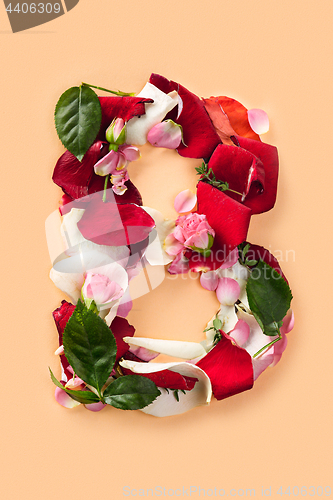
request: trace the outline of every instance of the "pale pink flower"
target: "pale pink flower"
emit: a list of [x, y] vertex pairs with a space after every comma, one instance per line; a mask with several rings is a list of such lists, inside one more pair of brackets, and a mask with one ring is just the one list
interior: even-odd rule
[[124, 291], [119, 284], [114, 281], [111, 281], [107, 276], [91, 273], [93, 272], [88, 272], [86, 276], [85, 282], [82, 289], [82, 293], [85, 299], [90, 299], [95, 301], [97, 307], [108, 304], [122, 297]]

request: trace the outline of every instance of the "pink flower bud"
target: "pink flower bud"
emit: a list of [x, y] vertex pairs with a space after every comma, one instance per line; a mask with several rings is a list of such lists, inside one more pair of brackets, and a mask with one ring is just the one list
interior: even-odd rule
[[150, 143], [154, 146], [159, 147], [163, 147], [169, 149], [176, 149], [180, 145], [182, 138], [182, 127], [171, 120], [166, 120], [154, 126], [149, 132], [147, 138]]
[[123, 145], [126, 141], [126, 125], [123, 119], [121, 118], [115, 118], [112, 122], [110, 126], [108, 128], [106, 132], [106, 138], [109, 143], [112, 144]]

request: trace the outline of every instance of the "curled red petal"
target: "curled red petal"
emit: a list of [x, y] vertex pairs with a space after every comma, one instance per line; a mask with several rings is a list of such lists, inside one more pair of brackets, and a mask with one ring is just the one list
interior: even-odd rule
[[[165, 388], [173, 390], [184, 390], [188, 391], [192, 390], [197, 380], [196, 378], [184, 376], [170, 370], [163, 370], [154, 373], [142, 374], [135, 374], [149, 379], [153, 381], [158, 387]], [[122, 372], [126, 375], [134, 374], [132, 371], [128, 369], [122, 368]]]
[[135, 328], [128, 323], [127, 319], [117, 316], [113, 320], [110, 326], [110, 330], [111, 330], [115, 338], [117, 346], [117, 350], [116, 361], [118, 361], [129, 349], [129, 344], [123, 341], [123, 337], [133, 337], [135, 332]]
[[93, 170], [94, 164], [102, 157], [103, 144], [101, 141], [97, 141], [88, 149], [81, 162], [71, 153], [67, 151], [60, 157], [56, 164], [52, 178], [55, 183], [62, 188], [65, 193], [72, 198], [75, 199], [88, 195], [88, 188], [94, 172]]
[[128, 96], [120, 97], [115, 96], [109, 97], [99, 97], [102, 111], [102, 118], [101, 127], [97, 137], [105, 141], [105, 132], [114, 118], [122, 118], [126, 122], [135, 116], [145, 115], [145, 103], [152, 103], [154, 100], [145, 98]]
[[253, 385], [253, 370], [252, 359], [245, 349], [238, 346], [227, 336], [221, 330], [221, 339], [213, 349], [197, 363], [197, 366], [204, 370], [211, 380], [213, 392], [216, 399], [220, 400], [242, 392], [251, 389]]
[[168, 80], [162, 76], [157, 74], [151, 74], [149, 82], [151, 83], [166, 93], [176, 90], [178, 93], [183, 103], [183, 108], [178, 118], [174, 109], [166, 118], [170, 118], [177, 123], [182, 126], [183, 132], [183, 141], [177, 149], [178, 153], [183, 157], [198, 158], [209, 158], [217, 145], [221, 142], [210, 119], [203, 102], [200, 98], [181, 85], [173, 81]]
[[219, 104], [228, 118], [231, 126], [235, 131], [237, 135], [258, 141], [260, 141], [259, 135], [254, 132], [251, 127], [248, 119], [247, 108], [237, 101], [235, 99], [224, 96], [217, 97], [211, 97], [210, 99]]
[[242, 194], [242, 197], [230, 191], [225, 192], [227, 195], [247, 205], [247, 198], [250, 192], [250, 201], [255, 196], [259, 195], [263, 191], [265, 184], [265, 175], [264, 166], [260, 159], [250, 152], [238, 146], [221, 144], [215, 150], [208, 163], [208, 167], [212, 169], [217, 179], [227, 182], [232, 190]]
[[251, 209], [238, 202], [216, 188], [200, 180], [197, 187], [198, 209], [198, 213], [205, 214], [209, 225], [214, 229], [215, 233], [214, 241], [218, 248], [227, 256], [231, 250], [246, 239], [248, 229], [251, 215]]
[[279, 164], [277, 148], [271, 145], [242, 137], [236, 136], [240, 147], [250, 152], [261, 161], [264, 167], [265, 176], [264, 189], [259, 195], [258, 193], [257, 186], [253, 183], [244, 202], [245, 205], [251, 208], [253, 214], [263, 213], [273, 208], [276, 200], [278, 177]]
[[154, 220], [150, 217], [146, 211], [134, 204], [118, 204], [110, 202], [103, 203], [101, 193], [96, 193], [87, 204], [86, 210], [77, 225], [79, 230], [85, 238], [97, 244], [101, 245], [118, 246], [135, 244], [146, 239], [150, 232], [155, 226]]
[[[75, 306], [65, 300], [63, 300], [60, 307], [53, 311], [53, 317], [58, 331], [59, 337], [59, 346], [63, 344], [63, 333], [65, 329], [67, 323], [69, 319], [75, 310]], [[68, 369], [70, 366], [66, 357], [63, 353], [60, 357], [60, 361], [66, 376], [69, 380], [72, 376], [72, 372]]]
[[[277, 271], [284, 279], [288, 284], [288, 281], [282, 270], [278, 261], [275, 256], [271, 254], [268, 250], [261, 246], [256, 245], [249, 243], [250, 246], [246, 256], [250, 260], [263, 260], [267, 264]], [[245, 242], [246, 244], [249, 242]]]

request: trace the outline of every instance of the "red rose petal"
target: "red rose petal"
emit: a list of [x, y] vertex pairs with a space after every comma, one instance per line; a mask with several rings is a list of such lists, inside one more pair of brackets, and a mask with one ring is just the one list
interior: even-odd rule
[[[60, 307], [55, 310], [52, 314], [58, 331], [59, 337], [59, 346], [63, 345], [63, 333], [67, 323], [74, 311], [75, 307], [74, 305], [64, 300], [63, 300]], [[64, 354], [60, 356], [60, 361], [66, 376], [69, 380], [72, 376], [72, 371], [68, 371], [68, 367], [70, 367], [69, 362]]]
[[[263, 260], [267, 264], [277, 271], [285, 280], [288, 284], [288, 281], [282, 270], [278, 261], [275, 256], [271, 254], [268, 250], [261, 246], [256, 245], [249, 243], [250, 247], [247, 253], [246, 257], [250, 260]], [[249, 242], [245, 242], [246, 244]]]
[[227, 336], [221, 330], [222, 338], [214, 348], [196, 364], [203, 370], [204, 370], [211, 380], [213, 392], [216, 399], [220, 400], [242, 392], [251, 389], [253, 385], [253, 370], [252, 359], [245, 349], [239, 347]]
[[128, 323], [127, 319], [117, 316], [113, 320], [110, 326], [110, 330], [111, 330], [115, 338], [117, 346], [117, 350], [116, 361], [118, 361], [129, 349], [129, 344], [123, 341], [123, 337], [128, 336], [132, 338], [135, 332], [135, 328]]
[[[184, 390], [188, 391], [192, 390], [194, 386], [197, 381], [197, 379], [191, 377], [183, 376], [178, 373], [174, 372], [170, 370], [163, 370], [154, 373], [144, 374], [134, 374], [137, 375], [142, 376], [151, 380], [159, 387], [174, 390]], [[130, 375], [135, 373], [130, 370], [122, 367], [122, 370], [125, 375]]]
[[224, 96], [217, 97], [211, 97], [210, 99], [219, 104], [228, 117], [231, 127], [235, 130], [236, 134], [245, 137], [258, 141], [260, 141], [259, 135], [254, 132], [251, 127], [249, 123], [248, 117], [247, 110], [243, 105], [234, 99]]
[[[265, 183], [265, 176], [264, 167], [261, 161], [249, 151], [238, 146], [221, 144], [215, 150], [208, 163], [208, 167], [212, 169], [217, 179], [228, 182], [230, 189], [234, 190], [244, 195], [245, 199], [244, 203], [247, 207], [247, 196], [251, 188], [251, 197], [260, 194], [263, 190]], [[231, 191], [226, 191], [227, 195], [241, 202], [241, 197]]]
[[253, 184], [244, 203], [247, 207], [251, 208], [253, 214], [262, 213], [272, 209], [276, 200], [278, 176], [279, 164], [277, 148], [271, 145], [242, 137], [236, 136], [240, 147], [248, 151], [261, 160], [264, 167], [265, 175], [265, 181], [264, 190], [259, 196], [255, 186]]
[[214, 229], [215, 233], [214, 241], [220, 250], [225, 252], [226, 257], [230, 251], [245, 240], [249, 225], [251, 214], [251, 210], [247, 207], [238, 202], [216, 188], [204, 182], [200, 181], [197, 188], [198, 208], [198, 213], [205, 214], [209, 225]]
[[159, 75], [153, 73], [150, 77], [149, 82], [156, 86], [161, 90], [166, 93], [176, 90], [183, 102], [183, 109], [179, 117], [175, 116], [175, 111], [167, 116], [171, 118], [177, 123], [181, 125], [183, 129], [183, 140], [186, 146], [182, 142], [177, 149], [178, 153], [183, 157], [198, 158], [209, 158], [217, 145], [221, 142], [210, 119], [203, 102], [200, 98], [181, 85], [173, 81], [170, 81]]
[[109, 126], [114, 118], [122, 118], [126, 122], [135, 116], [145, 115], [145, 103], [152, 103], [154, 100], [140, 97], [125, 96], [123, 97], [114, 96], [112, 97], [99, 97], [102, 110], [102, 121], [99, 133], [97, 137], [101, 140], [105, 140], [105, 134], [106, 130]]
[[67, 151], [59, 158], [55, 167], [52, 178], [55, 183], [62, 188], [64, 192], [72, 198], [75, 199], [88, 195], [88, 187], [94, 172], [93, 168], [95, 163], [99, 160], [102, 154], [102, 149], [103, 143], [100, 141], [96, 141], [89, 149], [84, 156], [81, 163], [71, 152]]
[[79, 230], [85, 238], [97, 244], [104, 245], [115, 246], [130, 245], [145, 240], [155, 225], [154, 220], [141, 208], [136, 205], [132, 204], [103, 203], [102, 198], [100, 193], [96, 193], [91, 199], [82, 217], [77, 225]]

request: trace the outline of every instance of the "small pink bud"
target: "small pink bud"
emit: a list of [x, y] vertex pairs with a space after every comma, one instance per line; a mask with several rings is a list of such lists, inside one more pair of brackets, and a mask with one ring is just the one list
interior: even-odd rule
[[115, 118], [112, 122], [110, 126], [108, 128], [106, 132], [106, 138], [109, 143], [112, 144], [123, 145], [126, 141], [126, 125], [123, 119], [121, 118]]
[[180, 145], [182, 138], [182, 127], [171, 120], [166, 120], [154, 126], [149, 132], [147, 138], [150, 143], [154, 146], [159, 147], [163, 147], [169, 149], [176, 149]]

